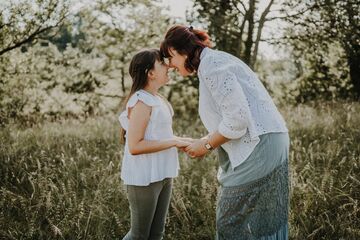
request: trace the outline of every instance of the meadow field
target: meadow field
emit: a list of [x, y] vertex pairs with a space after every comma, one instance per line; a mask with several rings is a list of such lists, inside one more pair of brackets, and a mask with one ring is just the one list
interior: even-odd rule
[[[123, 147], [119, 143], [119, 127], [115, 113], [100, 117], [93, 117], [85, 120], [67, 119], [54, 122], [42, 121], [33, 125], [13, 123], [0, 128], [0, 239], [120, 239], [129, 230], [130, 220], [127, 199], [119, 177]], [[348, 102], [317, 102], [310, 105], [279, 107], [288, 125], [291, 141], [290, 164], [291, 172], [290, 231], [290, 239], [360, 239], [360, 103]], [[217, 169], [216, 153], [212, 153], [203, 159], [189, 159], [185, 154], [180, 153], [181, 172], [174, 182], [173, 195], [166, 227], [166, 239], [186, 240], [191, 239], [213, 239], [215, 228], [215, 205], [217, 189], [216, 173]], [[195, 118], [191, 121], [183, 121], [180, 116], [175, 116], [174, 130], [177, 135], [199, 137], [206, 133], [199, 119]]]

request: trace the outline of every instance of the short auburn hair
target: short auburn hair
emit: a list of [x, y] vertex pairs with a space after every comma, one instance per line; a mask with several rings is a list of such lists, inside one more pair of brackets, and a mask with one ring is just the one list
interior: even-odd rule
[[211, 43], [210, 38], [206, 31], [195, 29], [192, 26], [188, 27], [180, 25], [175, 25], [168, 30], [163, 41], [161, 42], [160, 50], [162, 57], [167, 58], [171, 57], [170, 48], [175, 49], [179, 54], [187, 56], [184, 67], [190, 72], [193, 72], [198, 69], [200, 62], [200, 55], [202, 51], [205, 47], [211, 47]]

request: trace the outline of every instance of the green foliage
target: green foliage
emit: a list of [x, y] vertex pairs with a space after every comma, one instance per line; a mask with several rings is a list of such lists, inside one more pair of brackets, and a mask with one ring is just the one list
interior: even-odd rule
[[94, 114], [94, 111], [100, 111], [100, 97], [94, 92], [105, 85], [97, 75], [102, 69], [102, 64], [93, 64], [101, 61], [101, 57], [91, 54], [85, 54], [76, 49], [69, 47], [63, 52], [59, 52], [56, 46], [48, 43], [46, 47], [38, 43], [23, 53], [18, 49], [9, 52], [7, 56], [2, 58], [4, 64], [1, 64], [0, 73], [3, 92], [0, 97], [0, 106], [4, 106], [0, 121], [5, 122], [10, 119], [7, 118], [17, 119], [30, 117], [35, 114], [48, 115], [60, 115], [75, 114], [79, 115]]
[[[162, 14], [161, 8], [156, 1], [140, 1], [100, 1], [91, 8], [84, 8], [74, 16], [69, 16], [59, 30], [43, 34], [30, 44], [23, 44], [21, 48], [15, 48], [1, 56], [0, 77], [1, 92], [0, 99], [0, 126], [12, 120], [33, 121], [35, 115], [54, 118], [70, 116], [81, 118], [110, 111], [118, 110], [119, 103], [124, 96], [131, 83], [127, 70], [129, 61], [134, 53], [142, 48], [158, 47], [163, 34], [168, 26], [170, 20]], [[8, 33], [12, 36], [17, 34], [15, 30]], [[23, 4], [29, 4], [26, 0]], [[29, 15], [34, 13], [29, 11]]]
[[198, 100], [199, 90], [198, 92], [199, 84], [197, 76], [192, 76], [183, 78], [174, 72], [168, 74], [172, 80], [170, 84], [166, 86], [161, 89], [162, 94], [170, 101], [176, 114], [182, 117], [183, 120], [190, 120], [198, 114]]
[[311, 100], [315, 98], [323, 98], [327, 99], [331, 97], [342, 98], [347, 98], [351, 96], [359, 99], [360, 93], [360, 45], [358, 40], [360, 37], [360, 14], [359, 10], [360, 4], [358, 1], [348, 0], [334, 1], [321, 0], [312, 2], [306, 2], [294, 0], [286, 3], [288, 7], [285, 11], [291, 10], [302, 13], [293, 18], [289, 19], [290, 25], [286, 33], [285, 39], [292, 46], [295, 59], [299, 59], [298, 64], [305, 71], [300, 71], [298, 91], [296, 98], [298, 102]]
[[[30, 128], [13, 124], [1, 129], [0, 134], [0, 201], [0, 237], [7, 239], [47, 239], [61, 236], [65, 239], [110, 239], [121, 238], [130, 228], [130, 219], [127, 200], [119, 179], [119, 170], [123, 153], [122, 147], [118, 142], [118, 122], [113, 114], [83, 121], [75, 120], [39, 124]], [[291, 145], [290, 160], [292, 183], [290, 210], [290, 239], [358, 239], [360, 235], [360, 211], [358, 203], [359, 195], [360, 156], [358, 123], [360, 119], [360, 105], [356, 103], [317, 103], [313, 105], [301, 105], [281, 109], [290, 130]], [[217, 188], [216, 173], [218, 165], [215, 152], [202, 159], [193, 160], [180, 153], [181, 174], [175, 179], [173, 193], [168, 220], [166, 224], [166, 239], [213, 239], [215, 231], [215, 205]], [[182, 120], [182, 115], [176, 115], [174, 130], [176, 134], [195, 137], [203, 136], [206, 132], [197, 118]]]
[[26, 43], [31, 44], [33, 40], [50, 30], [59, 26], [61, 26], [68, 12], [68, 8], [69, 0], [49, 0], [51, 1], [40, 0], [35, 1], [25, 0], [21, 1], [5, 1], [0, 4], [0, 56], [7, 52], [19, 47]]
[[288, 81], [281, 83], [283, 87], [283, 98], [287, 101], [298, 103], [302, 103], [320, 99], [325, 100], [330, 100], [352, 98], [352, 85], [349, 76], [349, 70], [347, 66], [346, 57], [341, 47], [337, 44], [332, 44], [327, 47], [314, 43], [314, 45], [306, 47], [307, 43], [299, 44], [294, 50], [292, 55], [295, 60], [294, 63], [297, 67], [297, 76], [295, 76], [295, 81], [291, 82]]
[[47, 35], [41, 37], [41, 39], [49, 40], [49, 41], [57, 46], [60, 51], [64, 51], [69, 44], [70, 46], [74, 48], [78, 47], [81, 42], [85, 40], [85, 33], [80, 30], [81, 29], [82, 21], [81, 17], [78, 15], [76, 15], [71, 26], [70, 23], [66, 23], [61, 26], [56, 34], [54, 36], [51, 32]]

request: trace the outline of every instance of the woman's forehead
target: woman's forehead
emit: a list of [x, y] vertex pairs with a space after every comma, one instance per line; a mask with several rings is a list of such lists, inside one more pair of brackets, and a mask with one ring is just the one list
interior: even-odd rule
[[176, 55], [177, 53], [177, 51], [172, 47], [171, 46], [168, 50], [169, 55], [172, 57]]

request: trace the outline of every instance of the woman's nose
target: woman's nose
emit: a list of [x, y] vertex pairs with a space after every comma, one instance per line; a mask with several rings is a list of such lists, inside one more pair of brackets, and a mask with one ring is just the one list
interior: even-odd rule
[[165, 63], [168, 68], [174, 68], [174, 67], [171, 62], [170, 59], [166, 59]]

